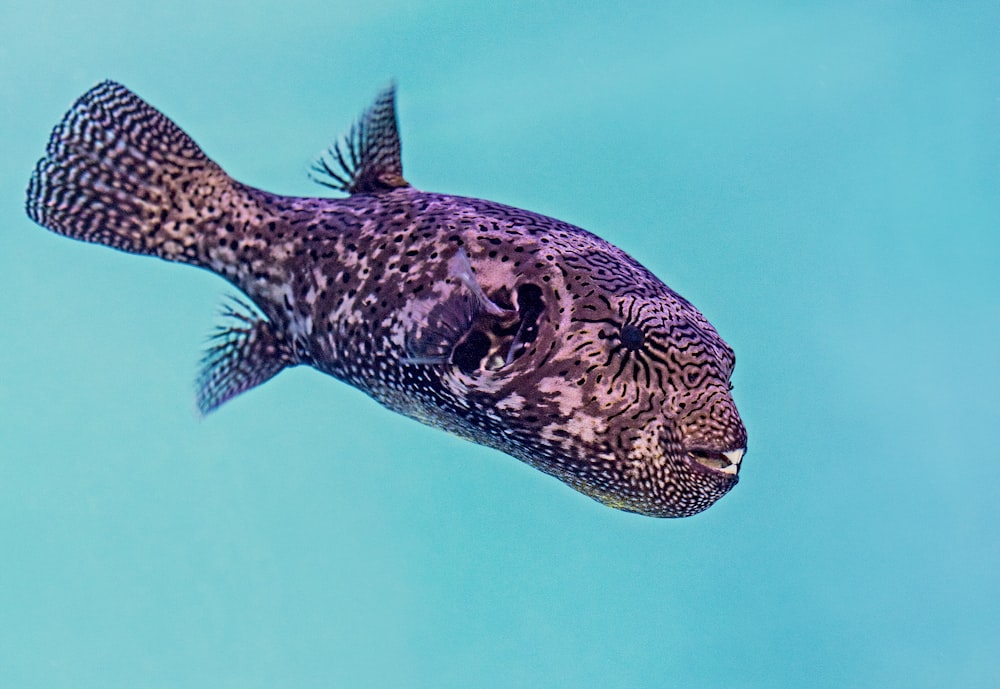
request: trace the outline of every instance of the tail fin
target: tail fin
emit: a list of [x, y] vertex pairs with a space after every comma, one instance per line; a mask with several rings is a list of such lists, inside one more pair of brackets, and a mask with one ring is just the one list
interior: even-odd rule
[[26, 212], [32, 220], [58, 233], [84, 241], [107, 245], [128, 252], [153, 255], [173, 261], [199, 264], [198, 224], [221, 217], [224, 198], [235, 182], [217, 165], [209, 160], [193, 140], [165, 116], [120, 84], [105, 80], [80, 97], [52, 132], [44, 157], [37, 164], [27, 189]]

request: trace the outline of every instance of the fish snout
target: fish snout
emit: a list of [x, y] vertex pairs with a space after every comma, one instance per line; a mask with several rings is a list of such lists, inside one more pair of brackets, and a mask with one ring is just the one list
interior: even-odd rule
[[736, 482], [747, 447], [747, 433], [729, 391], [720, 387], [703, 404], [692, 409], [681, 419], [679, 431], [684, 455], [692, 469], [724, 481]]

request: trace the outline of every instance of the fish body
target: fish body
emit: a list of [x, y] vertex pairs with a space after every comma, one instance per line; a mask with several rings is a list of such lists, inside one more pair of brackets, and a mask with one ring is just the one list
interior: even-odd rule
[[300, 198], [272, 194], [233, 180], [170, 120], [120, 84], [105, 82], [84, 93], [56, 128], [28, 186], [26, 209], [31, 219], [63, 235], [212, 270], [240, 290], [247, 299], [231, 299], [206, 356], [198, 387], [198, 405], [204, 414], [291, 366], [308, 365], [360, 389], [390, 409], [516, 457], [609, 506], [653, 516], [684, 517], [706, 509], [736, 484], [747, 436], [730, 393], [734, 352], [695, 308], [620, 249], [589, 232], [559, 220], [490, 201], [419, 191], [403, 179], [393, 88], [383, 92], [346, 138], [315, 163], [315, 180], [350, 194], [344, 198]]

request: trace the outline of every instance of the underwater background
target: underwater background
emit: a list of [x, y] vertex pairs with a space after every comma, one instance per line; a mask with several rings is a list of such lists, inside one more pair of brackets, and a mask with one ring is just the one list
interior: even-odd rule
[[[654, 3], [172, 2], [13, 0], [0, 9], [0, 537], [0, 687], [372, 687], [906, 687], [996, 688], [1000, 683], [1000, 178], [1000, 5], [996, 2]], [[549, 214], [589, 229], [627, 250], [701, 310], [737, 352], [734, 395], [750, 435], [739, 486], [708, 511], [686, 520], [658, 520], [610, 510], [515, 460], [390, 413], [352, 388], [306, 368], [294, 369], [199, 421], [192, 398], [198, 358], [228, 285], [209, 273], [67, 240], [30, 223], [23, 211], [24, 189], [51, 130], [77, 96], [105, 77], [119, 80], [174, 119], [235, 178], [280, 194], [323, 195], [304, 175], [310, 159], [345, 129], [390, 79], [397, 78], [405, 176], [420, 189], [483, 197]]]

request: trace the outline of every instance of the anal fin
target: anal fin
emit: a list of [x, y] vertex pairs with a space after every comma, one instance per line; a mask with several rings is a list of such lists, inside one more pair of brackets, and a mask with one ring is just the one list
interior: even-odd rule
[[224, 320], [210, 339], [210, 345], [202, 359], [202, 369], [197, 382], [197, 405], [201, 414], [206, 415], [236, 396], [269, 380], [286, 367], [294, 364], [294, 359], [288, 345], [268, 321], [250, 306], [240, 300], [234, 298], [223, 307], [222, 315]]

